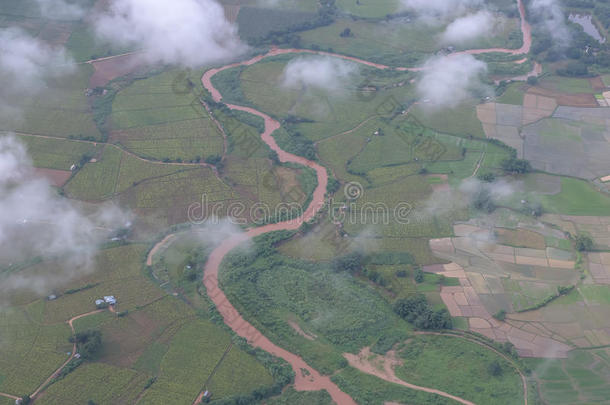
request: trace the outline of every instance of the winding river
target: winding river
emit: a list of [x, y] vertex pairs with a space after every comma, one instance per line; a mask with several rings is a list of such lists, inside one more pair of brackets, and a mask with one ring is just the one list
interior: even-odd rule
[[[301, 217], [288, 221], [252, 228], [241, 234], [228, 238], [212, 251], [204, 268], [204, 284], [208, 294], [227, 324], [235, 333], [244, 338], [252, 345], [283, 359], [291, 365], [295, 373], [295, 389], [299, 391], [327, 390], [335, 402], [340, 405], [357, 404], [354, 400], [331, 381], [330, 377], [322, 375], [306, 363], [301, 357], [278, 346], [272, 342], [241, 316], [219, 287], [218, 275], [221, 262], [228, 253], [242, 243], [254, 237], [270, 232], [282, 230], [297, 230], [303, 222], [312, 219], [324, 204], [328, 179], [326, 170], [323, 166], [299, 156], [286, 152], [279, 147], [272, 136], [273, 132], [280, 127], [280, 123], [269, 116], [253, 108], [230, 104], [226, 104], [228, 108], [247, 112], [263, 118], [265, 125], [261, 138], [277, 154], [280, 161], [295, 163], [309, 167], [316, 171], [318, 184], [313, 194], [312, 201]], [[203, 85], [210, 93], [216, 102], [222, 102], [222, 96], [212, 83], [213, 76], [224, 70], [239, 66], [249, 66], [271, 56], [293, 53], [307, 53], [337, 57], [380, 69], [391, 69], [387, 66], [348, 56], [326, 52], [301, 49], [283, 49], [275, 48], [265, 54], [256, 56], [250, 59], [206, 71], [201, 80]], [[525, 10], [522, 0], [518, 0], [524, 44], [518, 49], [473, 49], [461, 53], [478, 54], [488, 52], [501, 52], [515, 55], [528, 53], [531, 46], [531, 28], [525, 19]], [[418, 70], [418, 68], [394, 68], [398, 70]]]

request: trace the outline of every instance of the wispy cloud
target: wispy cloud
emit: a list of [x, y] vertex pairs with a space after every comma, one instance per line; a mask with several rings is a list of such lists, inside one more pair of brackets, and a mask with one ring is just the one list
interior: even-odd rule
[[131, 45], [144, 50], [143, 55], [150, 61], [194, 67], [229, 59], [245, 51], [246, 47], [239, 39], [236, 26], [230, 23], [225, 17], [223, 9], [215, 0], [174, 0], [170, 3], [164, 0], [112, 0], [108, 11], [97, 18], [95, 25], [98, 35], [123, 45]]

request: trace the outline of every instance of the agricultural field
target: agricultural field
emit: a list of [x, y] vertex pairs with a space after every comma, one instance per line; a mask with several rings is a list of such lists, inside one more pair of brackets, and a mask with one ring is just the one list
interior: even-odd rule
[[92, 363], [83, 365], [60, 381], [50, 386], [48, 390], [40, 397], [40, 401], [50, 404], [63, 404], [70, 401], [77, 401], [85, 403], [90, 400], [96, 403], [129, 403], [136, 400], [139, 394], [143, 389], [146, 382], [146, 376], [128, 369], [122, 369], [101, 363]]
[[606, 403], [608, 398], [607, 377], [609, 369], [609, 359], [607, 349], [601, 349], [577, 351], [572, 352], [568, 358], [559, 360], [547, 359], [533, 359], [527, 362], [533, 371], [533, 376], [538, 383], [541, 399], [546, 402], [560, 404], [599, 403]]
[[88, 86], [89, 77], [93, 72], [93, 68], [88, 65], [78, 65], [69, 75], [60, 77], [46, 84], [46, 88], [40, 96], [21, 99], [19, 107], [23, 110], [19, 115], [13, 115], [12, 119], [4, 120], [0, 130], [20, 132], [28, 134], [43, 135], [64, 138], [78, 138], [96, 141], [103, 138], [94, 121], [91, 108], [85, 90]]
[[[403, 380], [416, 384], [430, 386], [458, 396], [476, 403], [487, 403], [518, 404], [522, 403], [523, 388], [521, 380], [513, 365], [493, 351], [478, 344], [454, 337], [427, 335], [418, 335], [397, 348], [396, 354], [403, 363], [396, 368], [396, 375]], [[492, 372], [490, 368], [493, 363], [499, 367]]]
[[[319, 404], [572, 404], [608, 402], [610, 327], [610, 130], [606, 44], [591, 45], [573, 23], [567, 23], [565, 44], [544, 30], [547, 16], [567, 11], [565, 5], [540, 12], [532, 2], [489, 0], [448, 7], [434, 0], [410, 9], [407, 0], [182, 0], [168, 13], [159, 0], [144, 3], [135, 0], [73, 1], [5, 0], [0, 11], [0, 61], [0, 81], [8, 96], [0, 96], [0, 242], [6, 251], [29, 258], [23, 261], [0, 259], [0, 405], [29, 394], [40, 404]], [[36, 227], [29, 212], [46, 212], [61, 209]], [[13, 137], [28, 150], [26, 157], [4, 136]], [[30, 192], [50, 199], [40, 205]]]
[[[341, 355], [343, 351], [356, 351], [361, 347], [371, 344], [385, 334], [405, 333], [411, 328], [393, 313], [387, 302], [377, 295], [371, 287], [344, 274], [331, 272], [328, 265], [285, 258], [282, 263], [272, 264], [264, 256], [245, 267], [228, 265], [221, 273], [221, 284], [232, 302], [246, 318], [273, 340], [281, 341], [288, 347], [299, 351], [306, 361], [318, 369], [328, 373], [343, 367], [345, 361]], [[294, 324], [299, 325], [302, 335], [295, 329]], [[259, 300], [262, 296], [267, 298], [263, 301]]]

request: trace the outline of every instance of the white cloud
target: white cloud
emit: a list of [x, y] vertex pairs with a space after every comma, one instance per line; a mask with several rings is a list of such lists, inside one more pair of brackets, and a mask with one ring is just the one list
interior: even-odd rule
[[193, 67], [229, 59], [243, 52], [247, 48], [239, 40], [236, 26], [227, 21], [222, 7], [215, 0], [174, 0], [170, 2], [162, 0], [113, 0], [107, 13], [100, 16], [95, 23], [98, 35], [123, 45], [133, 45], [144, 50], [148, 61], [183, 65]]
[[448, 107], [454, 107], [464, 100], [473, 96], [475, 92], [479, 91], [485, 87], [479, 77], [487, 72], [487, 65], [483, 62], [476, 59], [471, 55], [465, 54], [458, 54], [449, 56], [435, 57], [430, 59], [424, 64], [423, 69], [422, 77], [417, 86], [417, 90], [422, 98], [427, 101], [426, 105], [430, 105], [435, 108]]
[[402, 0], [403, 6], [416, 12], [421, 16], [426, 17], [434, 17], [443, 19], [445, 18], [462, 14], [468, 10], [468, 9], [480, 6], [484, 3], [483, 0]]
[[565, 23], [565, 17], [560, 4], [555, 0], [533, 0], [530, 4], [529, 8], [537, 19], [543, 23], [546, 29], [551, 35], [558, 45], [566, 45], [570, 39], [570, 35], [567, 27]]
[[53, 48], [19, 29], [9, 28], [0, 30], [0, 89], [0, 118], [8, 118], [20, 113], [20, 109], [17, 106], [21, 101], [37, 93], [46, 87], [45, 80], [49, 78], [72, 72], [75, 68], [72, 61], [66, 54], [63, 48]]
[[459, 44], [468, 42], [476, 39], [491, 32], [494, 24], [494, 17], [489, 11], [480, 11], [479, 12], [461, 17], [455, 20], [448, 25], [442, 37], [442, 41], [445, 43], [452, 43]]
[[322, 56], [308, 56], [294, 59], [289, 62], [284, 70], [282, 85], [287, 88], [297, 88], [304, 87], [334, 90], [338, 90], [348, 82], [352, 76], [357, 73], [358, 67], [354, 64], [337, 58]]
[[48, 18], [64, 20], [78, 20], [84, 15], [84, 11], [78, 4], [65, 1], [66, 0], [36, 0], [40, 8], [42, 15]]
[[113, 205], [106, 206], [90, 216], [86, 216], [67, 199], [60, 196], [53, 190], [48, 181], [35, 175], [25, 147], [12, 136], [2, 136], [0, 142], [0, 262], [2, 267], [28, 259], [39, 257], [46, 259], [58, 260], [61, 264], [59, 273], [30, 274], [26, 272], [11, 273], [0, 282], [0, 290], [5, 292], [17, 288], [26, 288], [41, 293], [91, 269], [89, 264], [97, 250], [98, 246], [113, 230], [125, 226], [130, 217]]

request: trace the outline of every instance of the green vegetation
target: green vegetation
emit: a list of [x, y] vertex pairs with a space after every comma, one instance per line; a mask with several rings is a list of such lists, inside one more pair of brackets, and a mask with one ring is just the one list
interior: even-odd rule
[[45, 301], [37, 300], [22, 306], [5, 308], [0, 309], [0, 338], [3, 343], [0, 347], [0, 392], [17, 393], [31, 393], [68, 358], [66, 353], [72, 351], [72, 345], [68, 343], [70, 329], [66, 323], [52, 324], [44, 322]]
[[59, 381], [51, 385], [46, 391], [44, 397], [44, 402], [50, 404], [63, 404], [72, 402], [85, 403], [90, 400], [98, 404], [110, 403], [133, 402], [144, 387], [147, 376], [128, 369], [123, 369], [100, 363], [89, 363], [83, 365]]
[[571, 215], [607, 215], [610, 211], [610, 198], [594, 189], [590, 184], [582, 180], [562, 176], [561, 181], [561, 192], [553, 195], [541, 195], [540, 200], [545, 211], [550, 212], [554, 212]]
[[574, 240], [574, 244], [576, 249], [581, 252], [586, 251], [591, 251], [593, 247], [593, 240], [588, 235], [584, 235], [580, 234], [576, 236]]
[[[224, 262], [220, 275], [221, 286], [230, 300], [244, 317], [273, 341], [277, 342], [287, 349], [299, 353], [308, 363], [321, 372], [329, 373], [346, 365], [341, 353], [345, 351], [355, 352], [377, 340], [380, 336], [410, 329], [391, 311], [391, 306], [378, 295], [371, 287], [356, 280], [348, 272], [335, 272], [330, 264], [314, 263], [280, 256], [273, 247], [276, 242], [288, 236], [281, 232], [267, 235], [257, 238], [254, 250], [249, 253], [231, 253]], [[288, 322], [296, 319], [304, 331], [318, 337], [313, 340], [307, 339], [295, 331]]]
[[419, 294], [410, 297], [401, 299], [395, 302], [394, 307], [394, 311], [400, 316], [412, 324], [419, 329], [452, 329], [452, 323], [451, 317], [446, 309], [442, 309], [434, 311], [427, 302], [424, 295]]
[[100, 349], [102, 345], [102, 338], [100, 330], [85, 330], [87, 331], [78, 332], [72, 337], [68, 340], [72, 343], [76, 343], [77, 351], [80, 355], [82, 359], [90, 359], [94, 358]]
[[15, 119], [5, 119], [0, 129], [28, 134], [44, 135], [65, 138], [85, 139], [94, 141], [102, 139], [102, 135], [96, 126], [93, 117], [88, 98], [85, 94], [85, 90], [88, 86], [89, 77], [93, 72], [93, 67], [89, 65], [79, 65], [74, 72], [49, 81], [46, 86], [37, 97], [23, 97], [20, 105], [23, 109], [22, 116], [15, 116]]
[[95, 145], [90, 142], [82, 142], [69, 140], [45, 138], [32, 136], [18, 135], [17, 138], [26, 145], [29, 154], [35, 167], [63, 170], [69, 170], [73, 164], [80, 165], [88, 161], [102, 151], [102, 145]]
[[340, 388], [352, 396], [353, 399], [358, 403], [377, 405], [383, 405], [391, 401], [400, 403], [445, 405], [454, 404], [454, 401], [437, 395], [415, 390], [395, 384], [361, 372], [349, 366], [332, 377], [332, 381], [336, 383]]
[[594, 350], [577, 350], [570, 352], [567, 359], [526, 359], [527, 364], [533, 371], [532, 375], [538, 383], [541, 399], [546, 402], [556, 404], [602, 403], [607, 400], [609, 393], [607, 382], [607, 374], [610, 369], [609, 358], [606, 349], [598, 349]]
[[293, 387], [288, 387], [278, 396], [264, 401], [265, 404], [270, 405], [323, 405], [331, 405], [333, 402], [329, 394], [325, 390], [317, 391], [296, 391]]
[[415, 384], [438, 389], [477, 403], [523, 404], [523, 389], [520, 377], [512, 364], [489, 348], [457, 337], [428, 335], [418, 335], [406, 341], [403, 347], [399, 349], [397, 354], [403, 362], [396, 370], [397, 376], [405, 381]]

